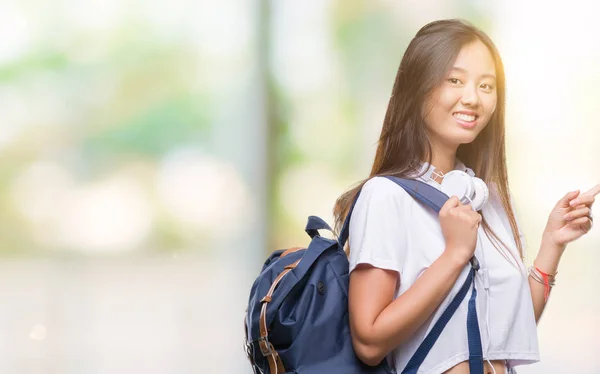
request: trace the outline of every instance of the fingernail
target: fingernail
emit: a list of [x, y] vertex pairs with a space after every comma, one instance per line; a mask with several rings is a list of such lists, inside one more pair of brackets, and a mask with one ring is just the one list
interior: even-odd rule
[[575, 199], [571, 201], [570, 204], [571, 206], [575, 206], [575, 205], [579, 204], [579, 201], [576, 199]]
[[568, 215], [564, 215], [563, 218], [566, 222], [567, 221], [569, 220], [569, 215], [567, 214]]

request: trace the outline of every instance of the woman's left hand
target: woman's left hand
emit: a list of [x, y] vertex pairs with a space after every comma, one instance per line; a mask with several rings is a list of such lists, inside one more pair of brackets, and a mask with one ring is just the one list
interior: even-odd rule
[[600, 193], [600, 183], [588, 191], [580, 195], [578, 190], [570, 192], [561, 199], [558, 202], [550, 214], [548, 220], [544, 233], [544, 237], [550, 240], [553, 244], [559, 248], [564, 248], [569, 243], [579, 238], [591, 230], [593, 223], [593, 219], [591, 215], [592, 206], [595, 200], [595, 196]]

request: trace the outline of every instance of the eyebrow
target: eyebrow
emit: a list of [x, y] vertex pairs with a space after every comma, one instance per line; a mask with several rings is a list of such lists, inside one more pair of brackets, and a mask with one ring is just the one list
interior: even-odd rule
[[[493, 74], [483, 74], [479, 77], [484, 78], [491, 78], [495, 80], [496, 80], [496, 76]], [[455, 70], [466, 74], [468, 72], [464, 69], [459, 67], [452, 67], [451, 70]]]

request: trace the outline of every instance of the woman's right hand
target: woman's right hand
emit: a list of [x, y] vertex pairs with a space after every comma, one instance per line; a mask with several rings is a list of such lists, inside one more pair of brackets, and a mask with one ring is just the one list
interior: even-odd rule
[[482, 218], [480, 214], [473, 210], [471, 204], [463, 205], [456, 196], [452, 196], [443, 206], [439, 213], [439, 218], [446, 245], [446, 252], [450, 251], [451, 255], [462, 263], [466, 264], [474, 254], [477, 242], [477, 233]]

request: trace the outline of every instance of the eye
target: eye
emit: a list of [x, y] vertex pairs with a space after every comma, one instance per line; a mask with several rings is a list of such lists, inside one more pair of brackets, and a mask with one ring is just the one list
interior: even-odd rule
[[462, 83], [459, 79], [455, 78], [449, 78], [448, 81], [449, 82], [453, 84], [457, 84]]
[[490, 91], [494, 89], [496, 87], [492, 85], [485, 83], [487, 84], [482, 84], [481, 87], [485, 90]]

